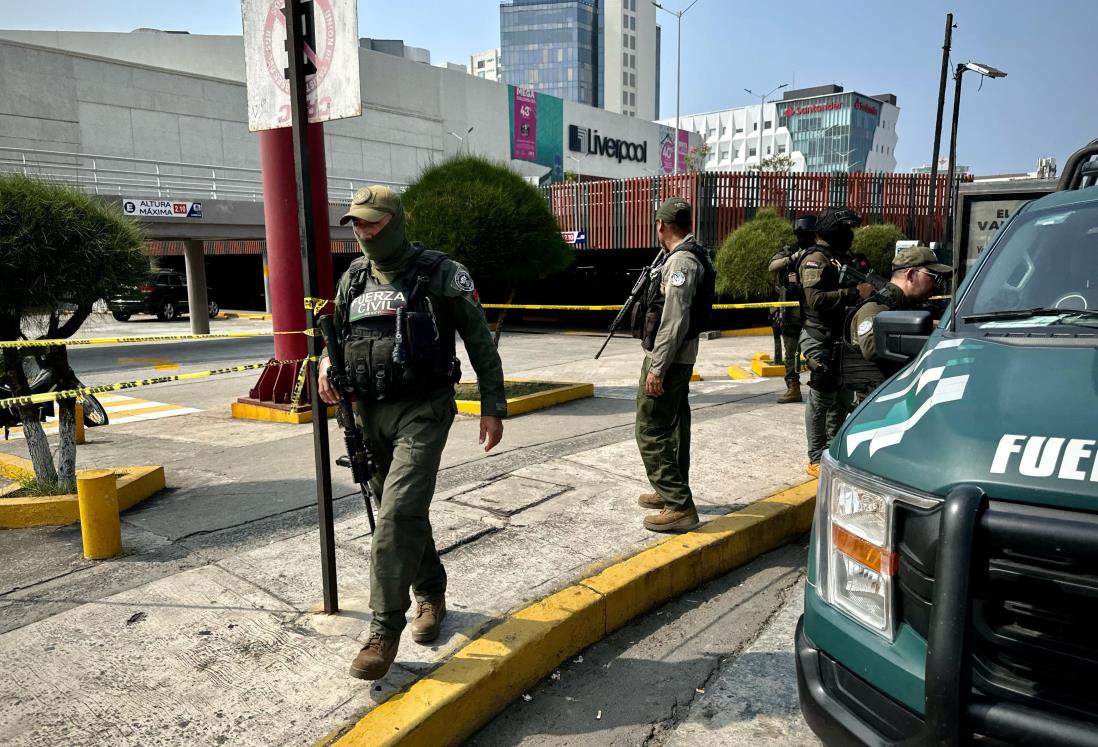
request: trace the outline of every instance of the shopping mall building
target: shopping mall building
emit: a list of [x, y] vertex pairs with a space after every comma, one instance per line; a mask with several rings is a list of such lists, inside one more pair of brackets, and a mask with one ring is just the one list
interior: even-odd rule
[[[727, 110], [681, 116], [681, 128], [700, 134], [709, 150], [704, 161], [706, 171], [744, 171], [758, 168], [761, 161], [779, 154], [788, 154], [795, 172], [893, 172], [896, 166], [897, 122], [899, 111], [895, 94], [868, 96], [833, 85], [785, 91], [782, 99]], [[659, 120], [674, 127], [675, 117]]]

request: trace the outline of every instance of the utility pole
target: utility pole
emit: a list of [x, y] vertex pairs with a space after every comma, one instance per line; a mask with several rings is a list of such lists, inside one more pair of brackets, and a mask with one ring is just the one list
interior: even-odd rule
[[931, 176], [928, 209], [924, 232], [925, 241], [929, 242], [933, 227], [936, 204], [938, 165], [946, 88], [949, 65], [949, 57], [951, 49], [951, 39], [953, 26], [953, 13], [947, 13], [942, 56], [933, 149], [931, 161]]
[[680, 11], [671, 11], [665, 8], [659, 3], [652, 0], [654, 6], [677, 17], [677, 52], [676, 99], [675, 171], [678, 175], [680, 161], [678, 152], [680, 123], [681, 101], [681, 19], [699, 0], [694, 0], [684, 9]]

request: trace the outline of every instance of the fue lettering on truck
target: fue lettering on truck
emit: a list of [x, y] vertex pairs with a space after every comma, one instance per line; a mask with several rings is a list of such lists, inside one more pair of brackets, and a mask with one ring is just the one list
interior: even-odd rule
[[971, 362], [971, 358], [954, 356], [966, 340], [958, 338], [942, 341], [924, 352], [916, 362], [902, 372], [866, 404], [866, 414], [876, 409], [883, 410], [880, 418], [852, 428], [845, 436], [846, 456], [852, 455], [862, 443], [868, 444], [870, 457], [881, 449], [901, 443], [906, 433], [914, 428], [935, 407], [963, 399], [970, 376], [967, 372], [946, 376], [948, 372]]
[[990, 470], [991, 474], [1005, 474], [1012, 469], [1022, 476], [1038, 478], [1056, 477], [1065, 480], [1098, 482], [1098, 464], [1095, 460], [1096, 440], [1045, 436], [1007, 434], [1002, 436], [996, 450]]

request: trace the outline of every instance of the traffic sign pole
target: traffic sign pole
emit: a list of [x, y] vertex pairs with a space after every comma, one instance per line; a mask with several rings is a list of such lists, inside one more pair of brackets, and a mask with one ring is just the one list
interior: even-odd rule
[[[290, 88], [291, 116], [303, 282], [306, 297], [317, 297], [319, 288], [316, 258], [316, 235], [313, 211], [311, 168], [308, 138], [308, 110], [306, 76], [312, 66], [305, 55], [305, 43], [312, 26], [314, 0], [286, 0], [284, 9], [287, 31], [288, 74]], [[325, 613], [334, 614], [339, 611], [336, 572], [335, 544], [327, 416], [327, 407], [319, 397], [317, 365], [309, 364], [309, 384], [312, 401], [312, 416], [317, 498], [320, 528], [323, 606]], [[309, 353], [317, 359], [323, 350], [320, 336], [308, 335]], [[313, 309], [309, 306], [306, 311], [306, 329], [316, 329]]]

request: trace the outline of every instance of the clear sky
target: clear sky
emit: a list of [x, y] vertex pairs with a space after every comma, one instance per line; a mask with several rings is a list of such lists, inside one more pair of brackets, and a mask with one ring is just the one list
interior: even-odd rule
[[[959, 161], [983, 174], [1035, 170], [1038, 157], [1054, 155], [1061, 166], [1072, 151], [1098, 136], [1098, 76], [1094, 60], [1094, 30], [1098, 25], [1098, 0], [826, 0], [789, 0], [779, 3], [701, 0], [683, 17], [682, 114], [704, 112], [753, 103], [743, 88], [765, 91], [786, 82], [802, 87], [834, 82], [866, 94], [895, 93], [901, 110], [896, 153], [899, 171], [919, 166], [930, 161], [945, 13], [955, 12], [952, 62], [981, 61], [1009, 72], [1008, 78], [983, 82], [974, 74], [965, 75], [959, 134]], [[128, 31], [142, 26], [210, 34], [239, 34], [242, 26], [236, 0], [190, 0], [178, 3], [143, 0], [50, 0], [43, 2], [0, 0], [0, 21], [6, 28], [99, 31]], [[431, 49], [433, 62], [468, 62], [468, 54], [499, 46], [498, 0], [358, 0], [361, 37], [401, 38], [411, 45]], [[661, 116], [675, 116], [675, 18], [660, 11], [664, 35], [662, 69]], [[946, 155], [953, 81], [949, 83], [941, 155]], [[690, 0], [664, 0], [665, 8], [683, 8]]]

